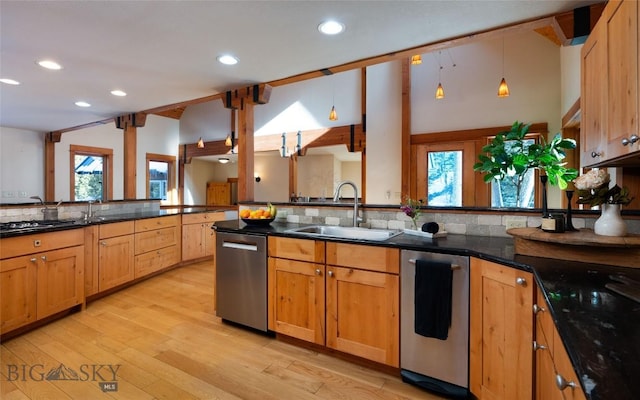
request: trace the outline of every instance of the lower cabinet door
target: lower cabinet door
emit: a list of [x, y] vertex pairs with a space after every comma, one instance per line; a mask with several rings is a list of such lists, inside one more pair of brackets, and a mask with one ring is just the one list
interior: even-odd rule
[[37, 270], [37, 257], [34, 255], [7, 259], [0, 261], [0, 333], [4, 333], [32, 322], [36, 320], [36, 292]]
[[399, 279], [398, 275], [339, 267], [327, 266], [326, 286], [327, 296], [327, 346], [331, 348], [395, 367], [399, 367]]
[[70, 308], [81, 303], [84, 297], [84, 246], [78, 246], [38, 254], [41, 260], [38, 264], [37, 271], [37, 318], [39, 319]]
[[99, 290], [102, 291], [130, 281], [134, 279], [134, 235], [127, 235], [99, 240], [99, 259], [98, 263], [99, 285]]
[[324, 266], [325, 265], [270, 257], [268, 262], [269, 270], [268, 280], [270, 300], [268, 314], [269, 329], [282, 334], [322, 345], [325, 343], [325, 315]]

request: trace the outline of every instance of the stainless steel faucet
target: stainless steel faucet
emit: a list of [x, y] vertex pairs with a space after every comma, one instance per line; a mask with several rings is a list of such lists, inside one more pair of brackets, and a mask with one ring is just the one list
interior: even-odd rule
[[85, 215], [85, 220], [90, 220], [94, 218], [94, 213], [92, 209], [92, 204], [96, 201], [97, 201], [101, 204], [102, 203], [101, 199], [97, 199], [95, 200], [89, 200], [87, 201], [88, 207], [87, 212]]
[[358, 193], [357, 186], [351, 181], [341, 181], [338, 185], [335, 191], [334, 197], [333, 201], [335, 202], [339, 200], [340, 196], [340, 192], [341, 188], [345, 185], [349, 185], [353, 188], [354, 194], [354, 201], [353, 222], [353, 226], [356, 227], [358, 226]]

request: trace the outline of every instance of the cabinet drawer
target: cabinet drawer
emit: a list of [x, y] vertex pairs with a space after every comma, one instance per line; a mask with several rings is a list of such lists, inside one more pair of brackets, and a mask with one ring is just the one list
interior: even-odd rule
[[350, 244], [331, 242], [326, 242], [326, 251], [327, 265], [343, 266], [353, 268], [358, 268], [367, 270], [399, 274], [400, 252], [398, 248], [390, 248]]
[[178, 244], [178, 228], [174, 226], [167, 228], [159, 229], [135, 234], [135, 254], [142, 254], [154, 250]]
[[135, 278], [138, 278], [176, 264], [179, 262], [179, 253], [177, 245], [175, 245], [135, 256]]
[[99, 225], [99, 238], [101, 239], [132, 234], [134, 233], [134, 221], [128, 221], [122, 222], [114, 223]]
[[180, 221], [180, 215], [175, 215], [173, 216], [169, 216], [136, 220], [135, 223], [135, 233], [142, 232], [179, 225]]
[[209, 212], [205, 213], [183, 214], [182, 217], [182, 224], [190, 224], [205, 223], [209, 223], [224, 220], [225, 218], [225, 212]]
[[70, 247], [84, 244], [84, 228], [74, 229], [54, 232], [40, 233], [24, 236], [0, 239], [0, 258], [4, 259], [39, 252], [48, 251], [54, 249]]
[[313, 262], [320, 263], [324, 263], [325, 257], [325, 244], [323, 241], [319, 241], [307, 239], [300, 239], [280, 237], [276, 237], [268, 236], [268, 252], [270, 257], [274, 257]]

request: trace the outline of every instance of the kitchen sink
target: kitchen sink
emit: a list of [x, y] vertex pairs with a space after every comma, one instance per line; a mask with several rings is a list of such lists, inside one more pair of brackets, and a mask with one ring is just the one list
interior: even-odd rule
[[326, 225], [315, 225], [311, 226], [291, 229], [284, 232], [288, 233], [305, 235], [331, 237], [337, 238], [366, 240], [375, 241], [383, 241], [403, 233], [399, 230], [372, 229], [356, 227], [324, 226]]

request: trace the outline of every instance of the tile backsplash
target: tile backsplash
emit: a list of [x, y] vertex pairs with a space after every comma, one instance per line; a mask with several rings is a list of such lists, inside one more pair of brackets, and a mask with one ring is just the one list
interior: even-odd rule
[[[95, 216], [104, 216], [125, 214], [160, 210], [160, 201], [149, 200], [151, 201], [122, 201], [103, 203], [92, 203], [92, 211]], [[42, 220], [43, 218], [42, 206], [9, 206], [0, 207], [0, 223], [4, 222]], [[82, 219], [89, 208], [87, 203], [69, 203], [58, 206], [58, 219], [62, 220], [73, 219]]]

